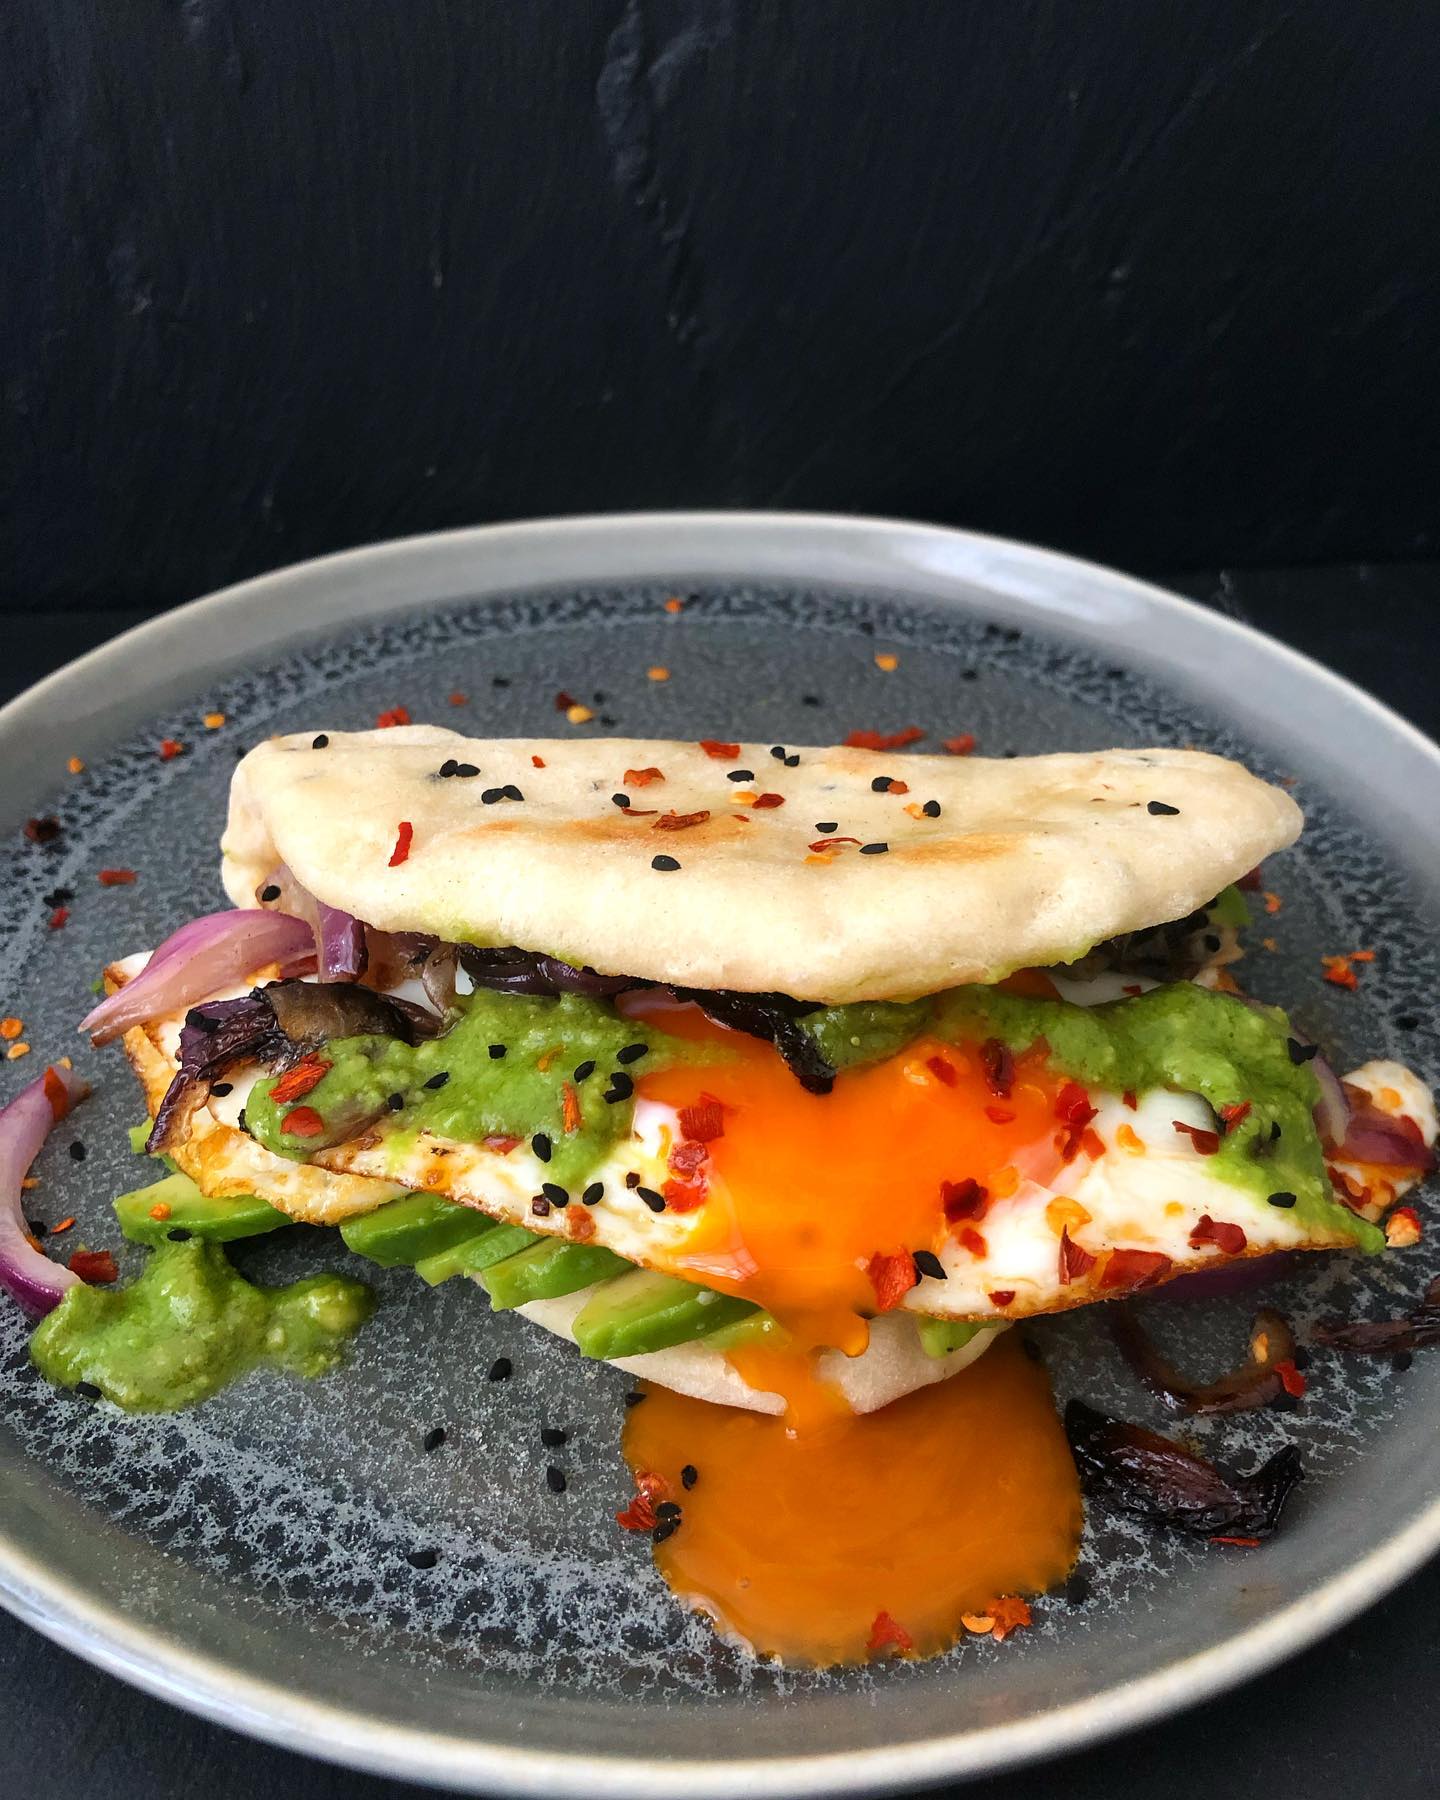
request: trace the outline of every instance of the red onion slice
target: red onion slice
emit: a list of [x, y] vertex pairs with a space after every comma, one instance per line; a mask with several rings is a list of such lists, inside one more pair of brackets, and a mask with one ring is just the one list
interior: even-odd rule
[[315, 945], [317, 975], [322, 982], [352, 981], [365, 971], [368, 959], [365, 927], [349, 913], [328, 906], [301, 884], [287, 866], [281, 864], [256, 893], [278, 903], [277, 910], [300, 919], [310, 927]]
[[1435, 1153], [1425, 1142], [1418, 1125], [1407, 1116], [1396, 1116], [1381, 1111], [1361, 1089], [1351, 1087], [1350, 1092], [1355, 1101], [1347, 1129], [1333, 1154], [1337, 1159], [1354, 1163], [1411, 1169], [1428, 1174], [1435, 1169]]
[[96, 1046], [110, 1042], [132, 1026], [180, 1010], [272, 963], [280, 964], [283, 972], [293, 973], [313, 961], [314, 946], [310, 929], [302, 919], [252, 908], [206, 914], [184, 926], [158, 946], [141, 973], [90, 1011], [80, 1025]]
[[1311, 1059], [1311, 1066], [1320, 1088], [1320, 1099], [1314, 1110], [1314, 1120], [1323, 1146], [1330, 1151], [1343, 1142], [1351, 1119], [1351, 1107], [1343, 1084], [1331, 1065], [1321, 1053]]
[[49, 1312], [80, 1279], [73, 1271], [51, 1260], [31, 1242], [22, 1211], [23, 1180], [51, 1130], [90, 1091], [89, 1084], [70, 1069], [50, 1067], [0, 1112], [0, 1288], [9, 1293], [27, 1313], [39, 1317]]

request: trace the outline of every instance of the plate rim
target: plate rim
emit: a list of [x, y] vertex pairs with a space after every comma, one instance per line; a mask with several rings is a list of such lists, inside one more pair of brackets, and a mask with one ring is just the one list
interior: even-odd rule
[[[230, 1729], [334, 1763], [457, 1791], [627, 1798], [640, 1782], [660, 1780], [685, 1797], [890, 1792], [996, 1772], [1083, 1748], [1200, 1703], [1296, 1654], [1382, 1598], [1440, 1547], [1439, 1497], [1353, 1564], [1217, 1643], [1135, 1680], [1010, 1723], [968, 1728], [891, 1747], [717, 1761], [530, 1749], [369, 1721], [355, 1711], [237, 1671], [229, 1664], [138, 1624], [12, 1543], [0, 1524], [0, 1605], [46, 1637], [131, 1685]], [[547, 571], [508, 586], [621, 579], [619, 568], [598, 572], [585, 560], [599, 549], [620, 557], [630, 580], [743, 572], [754, 580], [814, 580], [844, 586], [847, 578], [806, 564], [802, 543], [867, 566], [848, 578], [856, 587], [885, 583], [899, 594], [920, 577], [933, 600], [947, 568], [971, 582], [992, 585], [1004, 562], [1023, 572], [1081, 577], [1154, 613], [1249, 644], [1331, 690], [1440, 773], [1440, 747], [1415, 726], [1342, 675], [1241, 620], [1101, 564], [1014, 540], [958, 528], [864, 515], [757, 511], [653, 511], [575, 515], [483, 525], [384, 540], [286, 565], [192, 600], [128, 629], [48, 675], [0, 708], [0, 739], [24, 729], [138, 649], [158, 650], [191, 640], [221, 617], [253, 616], [261, 630], [227, 635], [229, 645], [264, 647], [267, 604], [300, 587], [354, 574], [357, 585], [294, 631], [269, 631], [271, 655], [330, 632], [346, 619], [368, 621], [418, 604], [386, 589], [386, 578], [432, 560], [458, 568], [473, 556], [502, 566], [487, 576], [494, 593], [508, 584], [494, 578], [507, 564]], [[997, 600], [1036, 612], [1036, 596], [991, 586]], [[117, 722], [106, 717], [97, 735], [113, 742]]]

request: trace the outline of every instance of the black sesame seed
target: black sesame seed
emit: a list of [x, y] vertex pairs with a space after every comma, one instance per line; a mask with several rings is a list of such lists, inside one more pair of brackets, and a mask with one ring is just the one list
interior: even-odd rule
[[489, 1368], [487, 1380], [496, 1382], [508, 1379], [512, 1373], [513, 1366], [510, 1358], [502, 1356], [496, 1359]]
[[792, 753], [783, 759], [785, 766], [792, 768], [798, 766], [800, 762], [800, 758], [798, 754]]
[[603, 1183], [598, 1180], [588, 1185], [584, 1190], [581, 1197], [582, 1205], [594, 1207], [604, 1198], [604, 1190]]
[[813, 707], [817, 707], [822, 704], [822, 700], [820, 696], [813, 694], [805, 694], [801, 696], [802, 704]]
[[329, 745], [329, 738], [327, 734], [322, 733], [315, 736], [312, 741], [312, 748], [317, 750], [325, 748]]
[[514, 802], [523, 802], [523, 793], [515, 784], [506, 784], [502, 791], [505, 798]]
[[540, 1432], [540, 1440], [543, 1447], [554, 1448], [562, 1446], [568, 1442], [569, 1436], [568, 1432], [560, 1428], [547, 1426], [542, 1428]]
[[815, 828], [819, 833], [827, 835], [838, 831], [838, 821], [827, 821], [825, 822], [817, 822]]
[[1419, 1020], [1414, 1014], [1397, 1014], [1394, 1018], [1394, 1023], [1399, 1030], [1410, 1031], [1415, 1030], [1419, 1024]]
[[225, 1097], [233, 1091], [233, 1083], [221, 1081], [212, 1084], [210, 1092], [213, 1097]]
[[552, 1211], [551, 1204], [544, 1196], [538, 1194], [532, 1198], [530, 1209], [533, 1216], [543, 1218], [548, 1217]]
[[431, 1453], [440, 1447], [446, 1441], [447, 1433], [444, 1427], [437, 1426], [432, 1428], [427, 1432], [422, 1440], [422, 1448], [425, 1453]]
[[86, 1145], [78, 1140], [73, 1140], [68, 1147], [68, 1152], [72, 1160], [78, 1163], [85, 1160], [87, 1153]]
[[626, 1074], [618, 1070], [611, 1073], [609, 1086], [604, 1093], [603, 1098], [607, 1104], [614, 1104], [630, 1098], [634, 1090], [633, 1080]]
[[185, 1242], [190, 1240], [192, 1236], [191, 1230], [178, 1226], [168, 1229], [165, 1235], [168, 1241], [175, 1242]]
[[398, 1091], [387, 1096], [386, 1104], [388, 1109], [393, 1112], [397, 1112], [403, 1109], [405, 1102], [404, 1095]]
[[659, 1523], [651, 1533], [652, 1543], [659, 1545], [665, 1542], [679, 1527], [679, 1519], [667, 1518]]
[[622, 809], [628, 809], [631, 804], [630, 798], [626, 793], [618, 792], [611, 795], [612, 804]]
[[483, 790], [481, 796], [482, 804], [489, 805], [494, 804], [501, 800], [504, 796], [502, 788], [496, 787]]
[[1285, 1209], [1293, 1208], [1296, 1204], [1296, 1193], [1285, 1191], [1278, 1191], [1267, 1196], [1269, 1204], [1278, 1208]]
[[663, 1195], [645, 1186], [638, 1186], [635, 1191], [649, 1209], [657, 1214], [665, 1210], [666, 1202]]
[[770, 755], [775, 759], [783, 762], [786, 756], [787, 752], [783, 745], [773, 745], [770, 750]]
[[637, 1389], [627, 1390], [623, 1398], [623, 1402], [626, 1408], [630, 1409], [644, 1402], [648, 1397], [646, 1393]]
[[1393, 1372], [1398, 1373], [1405, 1373], [1413, 1364], [1413, 1354], [1408, 1351], [1399, 1351], [1392, 1356], [1390, 1365]]
[[1180, 808], [1157, 800], [1153, 800], [1147, 803], [1147, 812], [1153, 816], [1178, 816]]
[[693, 1488], [698, 1480], [698, 1471], [693, 1464], [685, 1464], [681, 1470], [681, 1479], [683, 1487], [688, 1490]]
[[978, 670], [974, 668], [968, 668], [961, 671], [961, 680], [972, 681], [978, 679]]
[[679, 1503], [672, 1501], [664, 1501], [655, 1506], [656, 1518], [663, 1519], [674, 1519], [678, 1521], [682, 1515], [682, 1509]]
[[598, 691], [593, 694], [592, 698], [594, 704], [599, 705], [604, 703], [606, 697], [604, 693]]
[[554, 1465], [548, 1465], [545, 1471], [546, 1484], [550, 1492], [557, 1494], [565, 1492], [567, 1483], [565, 1473], [558, 1467]]
[[508, 688], [510, 685], [510, 678], [503, 675], [494, 675], [492, 678], [492, 686], [498, 689]]
[[573, 1069], [573, 1079], [578, 1084], [582, 1083], [594, 1074], [597, 1065], [593, 1059], [587, 1059]]
[[88, 1381], [81, 1381], [76, 1383], [74, 1391], [81, 1397], [91, 1400], [99, 1400], [102, 1396], [102, 1390], [95, 1384]]
[[281, 892], [280, 886], [273, 884], [269, 884], [261, 890], [259, 897], [263, 903], [269, 903], [279, 899]]
[[638, 1172], [630, 1171], [625, 1176], [624, 1180], [626, 1188], [632, 1190], [636, 1188], [640, 1185], [641, 1178]]
[[889, 845], [885, 842], [874, 842], [860, 845], [860, 855], [876, 855], [888, 853]]
[[422, 1549], [406, 1553], [406, 1561], [415, 1569], [424, 1571], [432, 1569], [437, 1565], [439, 1552], [433, 1549]]
[[651, 868], [659, 872], [677, 872], [681, 866], [676, 858], [666, 855], [657, 855], [651, 859]]
[[443, 1088], [450, 1079], [450, 1072], [441, 1070], [423, 1083], [424, 1089], [432, 1091]]
[[440, 778], [450, 778], [454, 776], [459, 765], [455, 758], [449, 758], [439, 767], [438, 774]]
[[733, 782], [745, 782], [754, 780], [754, 774], [752, 770], [746, 769], [739, 769], [727, 772], [726, 778]]
[[491, 1060], [501, 1060], [507, 1053], [507, 1046], [502, 1043], [493, 1043], [488, 1046], [488, 1055]]
[[552, 1143], [550, 1137], [543, 1132], [538, 1132], [531, 1137], [531, 1148], [536, 1157], [543, 1162], [549, 1162], [552, 1152]]
[[1291, 1062], [1295, 1065], [1300, 1065], [1314, 1058], [1318, 1051], [1318, 1046], [1314, 1044], [1303, 1044], [1291, 1036], [1287, 1041], [1287, 1048]]
[[939, 802], [933, 799], [924, 803], [922, 811], [925, 816], [935, 818], [941, 815], [941, 806]]
[[553, 1182], [542, 1183], [541, 1193], [553, 1206], [562, 1208], [568, 1205], [570, 1197], [567, 1189], [561, 1185]]
[[74, 890], [67, 887], [59, 886], [42, 896], [42, 904], [48, 907], [53, 908], [65, 905], [74, 899]]
[[894, 778], [888, 775], [882, 775], [874, 778], [870, 784], [872, 791], [879, 793], [889, 793]]
[[648, 1054], [649, 1046], [642, 1042], [635, 1042], [623, 1047], [617, 1054], [616, 1060], [623, 1064], [630, 1064]]
[[922, 1274], [935, 1279], [947, 1279], [946, 1271], [938, 1256], [931, 1251], [922, 1249], [915, 1252], [913, 1258], [916, 1267]]
[[479, 768], [475, 765], [467, 763], [459, 763], [454, 772], [457, 778], [467, 779], [477, 777], [480, 772]]

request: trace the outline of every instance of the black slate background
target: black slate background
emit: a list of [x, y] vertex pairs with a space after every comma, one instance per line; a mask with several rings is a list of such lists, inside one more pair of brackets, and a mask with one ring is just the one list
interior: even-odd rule
[[6, 0], [0, 18], [0, 598], [69, 609], [155, 607], [327, 549], [447, 525], [596, 509], [742, 505], [865, 511], [964, 524], [1150, 569], [1396, 559], [1438, 554], [1432, 479], [1440, 452], [1440, 33], [1427, 0], [811, 0]]
[[[1023, 1800], [1061, 1794], [1072, 1800], [1210, 1800], [1239, 1793], [1301, 1795], [1319, 1800], [1431, 1800], [1440, 1790], [1440, 1718], [1431, 1700], [1440, 1668], [1440, 1563], [1439, 1559], [1356, 1622], [1278, 1670], [1183, 1716], [1071, 1757], [967, 1787], [974, 1800]], [[0, 1613], [0, 1795], [9, 1800], [185, 1800], [198, 1793], [217, 1800], [399, 1800], [425, 1791], [332, 1768], [247, 1740], [130, 1691]], [[1433, 622], [1440, 599], [1440, 564], [1236, 571], [1171, 578], [1168, 584], [1274, 633], [1361, 683], [1431, 734], [1440, 733]], [[0, 699], [144, 614], [82, 610], [67, 614], [61, 631], [37, 612], [0, 613], [6, 651]]]

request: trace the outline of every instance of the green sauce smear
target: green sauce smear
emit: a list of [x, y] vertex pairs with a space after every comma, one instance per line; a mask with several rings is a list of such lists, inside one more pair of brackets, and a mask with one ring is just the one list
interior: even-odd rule
[[220, 1245], [198, 1239], [158, 1245], [140, 1276], [125, 1288], [73, 1287], [31, 1337], [31, 1359], [49, 1381], [68, 1388], [89, 1381], [117, 1406], [133, 1412], [171, 1411], [198, 1403], [257, 1366], [268, 1364], [305, 1377], [317, 1377], [339, 1364], [347, 1341], [373, 1311], [375, 1297], [362, 1282], [335, 1275], [316, 1275], [279, 1288], [261, 1287], [237, 1274]]
[[[386, 1037], [360, 1036], [330, 1041], [322, 1051], [333, 1067], [301, 1101], [277, 1106], [271, 1095], [274, 1081], [258, 1083], [246, 1104], [246, 1123], [257, 1141], [276, 1154], [306, 1160], [323, 1144], [350, 1137], [344, 1120], [371, 1117], [393, 1095], [401, 1096], [401, 1108], [383, 1116], [391, 1134], [400, 1126], [399, 1149], [421, 1131], [460, 1142], [479, 1142], [488, 1136], [549, 1137], [552, 1148], [548, 1178], [570, 1186], [605, 1159], [613, 1144], [630, 1133], [633, 1111], [628, 1091], [640, 1074], [671, 1065], [688, 1053], [688, 1046], [619, 1016], [607, 1005], [577, 995], [551, 1000], [479, 991], [461, 1001], [461, 1017], [443, 1037], [411, 1046]], [[313, 1110], [333, 1131], [320, 1138], [288, 1133], [284, 1122], [299, 1105]], [[574, 1086], [583, 1120], [577, 1131], [565, 1131], [564, 1084]], [[640, 1043], [647, 1054], [622, 1065], [618, 1052]], [[576, 1082], [575, 1070], [593, 1062], [593, 1072]], [[504, 1045], [504, 1057], [491, 1057], [490, 1045]], [[426, 1084], [444, 1075], [439, 1088]]]

